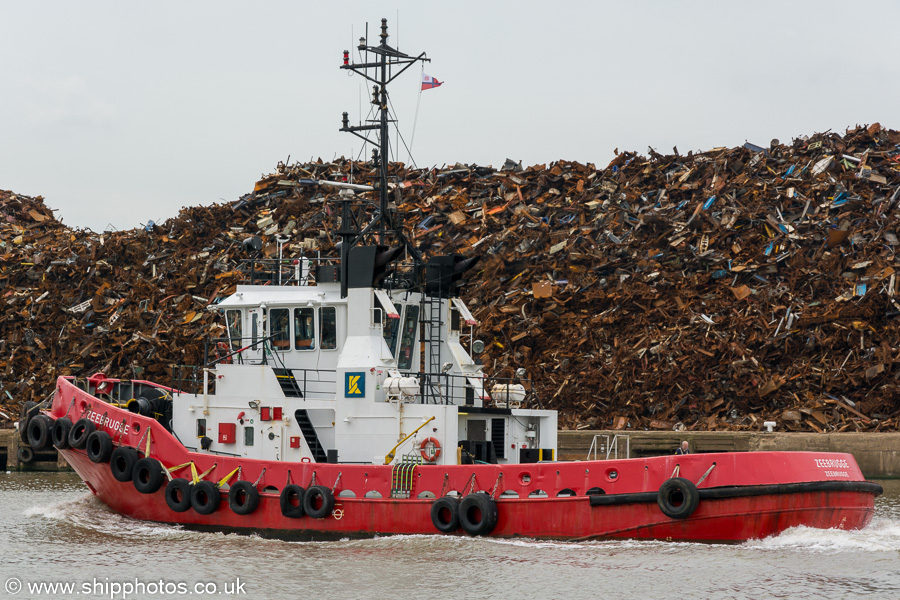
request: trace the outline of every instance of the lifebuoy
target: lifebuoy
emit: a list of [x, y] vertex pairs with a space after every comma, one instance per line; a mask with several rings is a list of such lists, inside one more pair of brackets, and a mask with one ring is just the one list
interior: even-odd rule
[[223, 364], [232, 364], [231, 350], [225, 342], [218, 342], [217, 345], [216, 353], [218, 361]]
[[699, 493], [696, 486], [689, 480], [681, 477], [674, 477], [664, 482], [659, 489], [657, 499], [660, 510], [667, 516], [673, 519], [684, 519], [689, 517], [697, 508], [699, 501]]
[[423, 459], [428, 462], [435, 462], [439, 457], [441, 453], [441, 446], [439, 441], [433, 437], [429, 437], [424, 439], [420, 445], [420, 453]]

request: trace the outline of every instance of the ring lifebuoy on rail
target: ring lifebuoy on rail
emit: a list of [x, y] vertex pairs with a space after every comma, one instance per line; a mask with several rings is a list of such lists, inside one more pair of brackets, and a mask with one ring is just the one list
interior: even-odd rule
[[439, 441], [433, 437], [429, 437], [424, 439], [420, 445], [420, 453], [423, 459], [428, 462], [435, 462], [441, 453], [441, 447]]
[[660, 510], [667, 516], [673, 519], [684, 519], [689, 517], [696, 509], [699, 503], [699, 493], [697, 488], [690, 480], [676, 476], [664, 482], [659, 489], [657, 496], [657, 500]]
[[224, 364], [232, 364], [231, 350], [225, 342], [218, 342], [216, 346], [216, 356], [219, 363]]

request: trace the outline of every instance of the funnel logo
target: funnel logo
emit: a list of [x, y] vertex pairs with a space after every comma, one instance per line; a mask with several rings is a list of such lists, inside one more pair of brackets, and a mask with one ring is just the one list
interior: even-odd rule
[[345, 375], [345, 397], [363, 397], [365, 394], [365, 372], [347, 372]]

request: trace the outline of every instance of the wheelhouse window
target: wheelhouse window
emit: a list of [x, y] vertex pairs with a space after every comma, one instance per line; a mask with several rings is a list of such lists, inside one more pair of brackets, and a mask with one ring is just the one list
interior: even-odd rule
[[337, 349], [336, 307], [321, 307], [319, 310], [320, 334], [320, 347], [324, 350]]
[[234, 350], [241, 348], [242, 326], [242, 310], [233, 309], [225, 312], [228, 336], [230, 341], [231, 347]]
[[[400, 319], [387, 319], [383, 326], [383, 336], [392, 356], [396, 356], [396, 348], [400, 330]], [[401, 306], [399, 310], [403, 310]]]
[[271, 336], [273, 348], [278, 351], [285, 351], [290, 349], [290, 330], [289, 309], [280, 309], [271, 309], [269, 314], [271, 323], [269, 335]]
[[314, 308], [294, 308], [294, 348], [300, 350], [310, 350], [315, 349], [315, 335], [314, 312]]
[[413, 352], [415, 345], [416, 332], [419, 307], [415, 305], [408, 305], [406, 309], [401, 331], [401, 340], [398, 358], [398, 366], [400, 370], [409, 370], [412, 364]]

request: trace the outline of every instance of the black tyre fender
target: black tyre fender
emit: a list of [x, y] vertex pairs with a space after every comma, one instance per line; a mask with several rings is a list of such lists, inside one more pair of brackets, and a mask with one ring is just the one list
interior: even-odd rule
[[84, 449], [88, 438], [96, 429], [95, 424], [87, 419], [81, 418], [73, 424], [72, 428], [70, 429], [68, 441], [70, 447], [77, 449]]
[[443, 533], [454, 533], [459, 527], [459, 500], [452, 497], [442, 497], [433, 503], [431, 509], [431, 519], [434, 526], [437, 530]]
[[498, 511], [496, 503], [485, 493], [475, 493], [466, 496], [460, 503], [458, 512], [460, 525], [466, 533], [473, 536], [486, 535], [490, 534], [496, 526], [498, 518]]
[[53, 445], [60, 449], [65, 449], [69, 448], [68, 436], [73, 424], [71, 420], [67, 417], [62, 417], [55, 421], [51, 430], [51, 437]]
[[180, 478], [170, 480], [165, 489], [165, 493], [166, 503], [172, 511], [179, 513], [184, 512], [191, 508], [191, 496], [192, 488], [191, 484], [187, 479]]
[[42, 451], [50, 448], [52, 442], [50, 431], [54, 421], [50, 417], [40, 414], [32, 417], [28, 422], [28, 433], [29, 445], [36, 451]]
[[127, 482], [132, 480], [134, 468], [139, 459], [139, 454], [136, 449], [128, 446], [121, 446], [113, 449], [110, 459], [110, 467], [111, 473], [116, 480], [120, 482]]
[[28, 446], [19, 446], [17, 453], [18, 462], [26, 464], [31, 463], [34, 459], [34, 452], [32, 448]]
[[112, 453], [113, 449], [112, 438], [106, 431], [94, 431], [88, 438], [86, 445], [86, 452], [91, 461], [95, 463], [103, 463], [108, 461]]
[[26, 401], [21, 412], [21, 417], [19, 421], [19, 430], [20, 438], [23, 443], [29, 443], [28, 434], [28, 423], [31, 418], [37, 414], [37, 403], [30, 401]]
[[689, 480], [681, 477], [667, 479], [658, 490], [657, 500], [660, 510], [668, 517], [674, 519], [684, 519], [690, 517], [696, 509], [699, 503], [699, 493], [696, 486]]
[[197, 513], [203, 515], [208, 515], [213, 513], [219, 508], [221, 501], [221, 494], [219, 488], [214, 483], [204, 480], [198, 482], [191, 487], [190, 500], [190, 504]]
[[251, 482], [245, 481], [239, 481], [230, 487], [228, 496], [229, 500], [229, 507], [235, 514], [244, 515], [250, 514], [254, 512], [258, 506], [260, 498], [258, 490]]
[[135, 464], [133, 469], [132, 480], [137, 491], [144, 494], [151, 494], [157, 492], [166, 478], [161, 463], [155, 459], [146, 457], [138, 460]]
[[330, 515], [334, 508], [334, 497], [330, 489], [324, 486], [315, 485], [307, 489], [303, 501], [303, 507], [306, 514], [312, 518], [317, 519], [321, 519]]
[[[280, 506], [282, 515], [289, 518], [300, 518], [305, 515], [304, 508], [304, 500], [306, 493], [303, 487], [296, 484], [287, 484], [280, 494]], [[294, 504], [295, 500], [297, 504]]]

